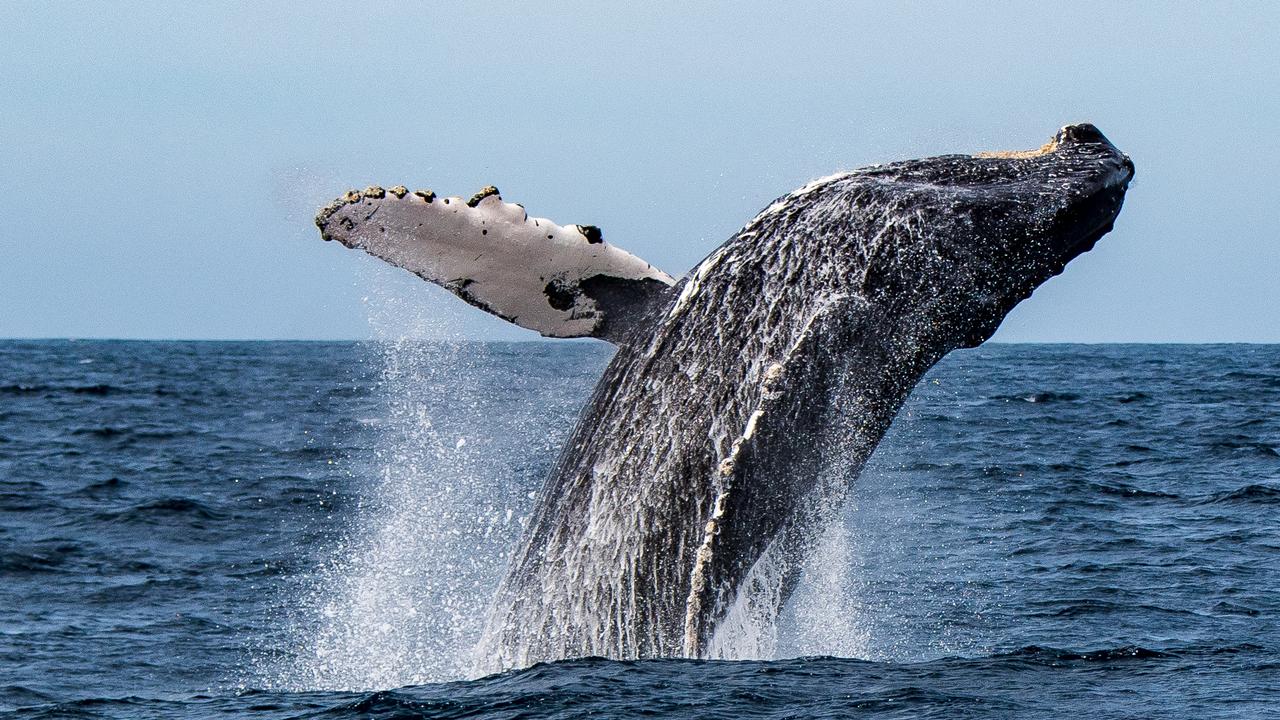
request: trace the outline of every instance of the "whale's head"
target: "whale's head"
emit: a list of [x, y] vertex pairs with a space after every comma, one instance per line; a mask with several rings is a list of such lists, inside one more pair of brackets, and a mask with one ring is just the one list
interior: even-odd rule
[[[1004, 184], [1013, 195], [1022, 195], [1031, 205], [1027, 228], [1041, 234], [1033, 238], [1010, 236], [1011, 244], [995, 244], [989, 250], [996, 255], [990, 259], [997, 267], [1002, 264], [1016, 275], [1019, 268], [1032, 277], [1037, 275], [1032, 271], [1042, 265], [1057, 273], [1071, 260], [1092, 248], [1098, 239], [1110, 231], [1121, 209], [1125, 193], [1134, 173], [1133, 162], [1122, 153], [1092, 124], [1064, 126], [1043, 148], [1027, 152], [985, 153], [974, 156], [978, 161], [996, 161], [1008, 174]], [[1017, 240], [1030, 241], [1030, 246]]]
[[[886, 234], [891, 246], [876, 249], [868, 264], [863, 292], [887, 304], [897, 304], [902, 315], [917, 320], [918, 332], [927, 333], [940, 351], [977, 345], [989, 338], [1012, 307], [1029, 296], [1036, 287], [1063, 270], [1071, 260], [1092, 248], [1113, 226], [1134, 173], [1134, 164], [1091, 124], [1064, 126], [1044, 147], [1029, 151], [947, 156], [883, 166], [868, 171], [891, 188], [882, 203], [893, 207], [894, 217], [915, 225], [909, 231]], [[904, 205], [915, 209], [915, 214], [902, 212]]]

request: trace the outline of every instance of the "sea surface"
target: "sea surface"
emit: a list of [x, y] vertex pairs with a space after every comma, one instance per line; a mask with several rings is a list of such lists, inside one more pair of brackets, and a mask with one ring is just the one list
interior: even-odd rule
[[722, 661], [581, 659], [476, 679], [469, 649], [483, 626], [485, 606], [540, 483], [610, 353], [603, 344], [0, 341], [0, 718], [541, 718], [545, 717], [1246, 718], [1280, 715], [1280, 346], [993, 345], [951, 354], [922, 381], [856, 485], [841, 520], [827, 531], [787, 612], [766, 633], [769, 657]]

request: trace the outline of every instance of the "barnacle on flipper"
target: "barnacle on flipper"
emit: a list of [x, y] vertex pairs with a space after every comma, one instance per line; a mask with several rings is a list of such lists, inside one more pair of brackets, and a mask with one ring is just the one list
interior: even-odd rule
[[467, 201], [467, 206], [474, 208], [484, 199], [491, 196], [499, 196], [500, 194], [498, 189], [494, 186], [490, 185], [485, 187], [475, 194], [471, 199]]

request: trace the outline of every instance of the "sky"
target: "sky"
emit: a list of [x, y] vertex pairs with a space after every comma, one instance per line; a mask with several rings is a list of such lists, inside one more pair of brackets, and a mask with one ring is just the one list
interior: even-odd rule
[[816, 177], [868, 164], [945, 153], [1038, 147], [1063, 124], [1092, 121], [1136, 163], [1137, 174], [1114, 232], [1012, 312], [995, 338], [1007, 342], [1279, 342], [1280, 214], [1280, 3], [1102, 2], [730, 3], [402, 3], [0, 3], [0, 186], [8, 207], [0, 224], [0, 337], [279, 339], [357, 339], [395, 334], [511, 339], [536, 338], [372, 258], [320, 240], [311, 220], [316, 209], [348, 188], [400, 184], [463, 197], [494, 183], [505, 199], [558, 222], [600, 225], [609, 241], [676, 275], [689, 269], [777, 196]]

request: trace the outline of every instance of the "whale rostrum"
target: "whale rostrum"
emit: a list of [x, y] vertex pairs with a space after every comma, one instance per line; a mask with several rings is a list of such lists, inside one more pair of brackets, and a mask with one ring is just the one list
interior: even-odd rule
[[679, 281], [604, 241], [598, 230], [532, 218], [488, 188], [468, 202], [395, 188], [348, 193], [318, 214], [322, 236], [356, 247], [444, 286], [469, 302], [546, 336], [603, 338], [619, 346], [547, 480], [496, 597], [480, 649], [480, 670], [496, 670], [569, 657], [715, 657], [732, 655], [743, 624], [770, 621], [786, 602], [816, 531], [833, 514], [919, 378], [947, 352], [986, 341], [1013, 307], [1112, 229], [1133, 173], [1133, 164], [1092, 125], [1067, 126], [1038, 151], [945, 156], [866, 167], [816, 180], [776, 200]]

